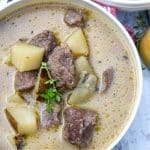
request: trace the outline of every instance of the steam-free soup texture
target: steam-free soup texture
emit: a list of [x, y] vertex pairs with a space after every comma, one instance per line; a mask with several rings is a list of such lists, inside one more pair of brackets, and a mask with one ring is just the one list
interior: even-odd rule
[[[98, 116], [97, 123], [94, 129], [92, 143], [85, 149], [94, 150], [106, 149], [117, 137], [119, 135], [126, 124], [132, 111], [132, 108], [134, 104], [135, 96], [136, 79], [132, 60], [128, 53], [128, 49], [124, 43], [118, 35], [117, 31], [106, 21], [102, 15], [88, 10], [88, 19], [86, 20], [86, 24], [83, 30], [85, 34], [89, 48], [89, 60], [99, 80], [99, 84], [102, 85], [103, 74], [109, 74], [109, 72], [104, 72], [109, 68], [113, 68], [113, 80], [108, 90], [100, 94], [97, 86], [97, 92], [94, 93], [87, 102], [80, 104], [80, 107], [94, 110]], [[69, 27], [64, 21], [64, 16], [66, 11], [70, 6], [58, 4], [43, 4], [24, 8], [0, 20], [0, 45], [1, 49], [0, 54], [1, 63], [5, 56], [7, 56], [10, 48], [20, 39], [29, 39], [45, 30], [53, 31], [55, 35], [62, 44], [68, 36], [78, 29], [78, 27]], [[15, 67], [2, 64], [0, 66], [0, 138], [0, 150], [10, 150], [16, 148], [11, 144], [13, 135], [14, 136], [15, 132], [6, 117], [4, 110], [7, 107], [8, 103], [7, 97], [14, 94], [14, 79], [16, 71]], [[24, 148], [26, 150], [44, 150], [48, 149], [59, 150], [65, 149], [66, 150], [77, 150], [79, 148], [64, 140], [63, 135], [64, 120], [62, 118], [62, 124], [58, 128], [42, 129], [32, 135], [27, 136]]]

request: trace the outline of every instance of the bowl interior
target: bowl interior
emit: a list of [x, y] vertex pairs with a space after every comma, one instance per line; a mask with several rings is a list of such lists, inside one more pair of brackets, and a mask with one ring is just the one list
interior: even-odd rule
[[[136, 93], [136, 99], [131, 115], [126, 124], [126, 125], [120, 134], [113, 142], [108, 148], [109, 149], [113, 148], [119, 141], [123, 136], [128, 129], [135, 116], [140, 100], [142, 87], [142, 72], [141, 68], [140, 61], [136, 48], [131, 38], [127, 32], [121, 24], [110, 14], [103, 9], [103, 8], [96, 4], [91, 1], [83, 0], [63, 0], [61, 3], [63, 3], [72, 4], [81, 7], [87, 8], [95, 12], [95, 13], [99, 13], [107, 22], [109, 22], [110, 27], [111, 27], [118, 31], [118, 35], [121, 39], [122, 43], [124, 43], [128, 48], [128, 52], [131, 57], [132, 57], [134, 65], [134, 67], [136, 75], [137, 82]], [[61, 0], [21, 0], [16, 0], [7, 5], [2, 8], [0, 8], [0, 18], [1, 18], [22, 7], [24, 7], [30, 5], [41, 3], [55, 2], [60, 3]]]

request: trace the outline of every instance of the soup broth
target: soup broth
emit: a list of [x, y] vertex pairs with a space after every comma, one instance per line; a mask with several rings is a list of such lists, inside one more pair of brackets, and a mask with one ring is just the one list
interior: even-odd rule
[[[106, 93], [102, 94], [97, 92], [92, 96], [88, 102], [82, 104], [81, 107], [88, 108], [94, 110], [98, 113], [98, 121], [94, 131], [92, 142], [89, 147], [84, 149], [95, 150], [104, 150], [114, 141], [121, 132], [126, 124], [131, 113], [135, 101], [136, 79], [132, 59], [128, 53], [128, 49], [119, 36], [116, 30], [108, 24], [101, 14], [95, 13], [88, 9], [88, 19], [84, 31], [87, 38], [88, 44], [90, 51], [89, 59], [96, 73], [97, 77], [101, 78], [101, 76], [104, 70], [110, 67], [114, 67], [114, 78], [110, 88]], [[64, 42], [67, 36], [77, 29], [77, 27], [72, 28], [66, 25], [63, 19], [66, 9], [71, 6], [56, 4], [41, 4], [39, 5], [33, 6], [19, 10], [6, 17], [0, 21], [0, 48], [1, 46], [0, 56], [1, 62], [8, 53], [10, 47], [16, 43], [20, 39], [29, 39], [46, 29], [47, 30], [53, 31], [57, 38], [62, 42]], [[12, 145], [12, 137], [15, 133], [13, 129], [6, 118], [4, 111], [8, 103], [7, 98], [8, 96], [13, 94], [14, 90], [14, 86], [13, 86], [16, 69], [14, 67], [1, 64], [0, 67], [0, 127], [0, 150], [6, 150], [15, 149]], [[57, 129], [44, 129], [40, 130], [32, 136], [28, 136], [24, 148], [26, 150], [45, 150], [49, 149], [58, 150], [78, 150], [79, 148], [65, 141], [62, 136], [63, 132], [63, 120], [62, 123]]]

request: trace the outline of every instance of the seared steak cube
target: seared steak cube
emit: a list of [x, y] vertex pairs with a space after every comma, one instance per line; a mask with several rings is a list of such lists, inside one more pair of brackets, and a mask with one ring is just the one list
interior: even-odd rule
[[49, 54], [54, 48], [55, 46], [56, 48], [57, 43], [54, 35], [53, 32], [46, 30], [44, 31], [42, 33], [38, 34], [34, 37], [32, 39], [29, 43], [29, 44], [33, 44], [32, 45], [40, 47], [45, 49], [45, 54], [44, 56], [46, 60]]
[[84, 26], [85, 22], [84, 24], [85, 18], [85, 17], [83, 13], [74, 9], [68, 9], [65, 15], [64, 20], [67, 24], [71, 26], [84, 27]]
[[80, 147], [86, 147], [91, 143], [92, 139], [93, 132], [94, 126], [96, 123], [96, 119], [97, 115], [96, 112], [95, 112], [91, 110], [76, 108], [70, 107], [66, 109], [64, 113], [65, 122], [64, 133], [64, 138], [70, 142], [71, 144], [76, 145]]
[[21, 135], [16, 135], [14, 138], [15, 143], [17, 150], [23, 150], [23, 148], [25, 144], [25, 140], [23, 136]]
[[62, 47], [56, 46], [51, 55], [49, 55], [48, 63], [51, 74], [54, 79], [57, 80], [56, 86], [59, 88], [65, 88], [63, 87], [70, 88], [70, 89], [74, 87], [76, 82], [76, 74], [74, 62], [73, 57], [69, 48], [65, 47]]
[[107, 91], [111, 85], [112, 82], [114, 77], [114, 71], [113, 67], [111, 67], [107, 69], [103, 72], [102, 77], [102, 83], [101, 92], [103, 93]]
[[18, 72], [16, 73], [15, 82], [15, 87], [17, 91], [26, 91], [32, 89], [35, 85], [37, 79], [38, 73], [38, 71], [34, 70], [32, 71]]
[[62, 107], [60, 103], [60, 106], [59, 104], [55, 104], [53, 107], [52, 112], [50, 112], [50, 113], [46, 111], [46, 104], [44, 103], [39, 103], [39, 109], [40, 123], [40, 127], [43, 128], [48, 128], [56, 126], [60, 124], [61, 123], [60, 119], [61, 107]]

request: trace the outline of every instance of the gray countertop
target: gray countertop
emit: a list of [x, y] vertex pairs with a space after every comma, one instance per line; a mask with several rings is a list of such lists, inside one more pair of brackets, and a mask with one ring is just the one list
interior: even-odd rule
[[131, 126], [128, 131], [123, 138], [113, 150], [150, 150], [150, 71], [146, 69], [146, 70], [143, 71], [143, 92], [140, 105], [138, 111], [134, 120]]

